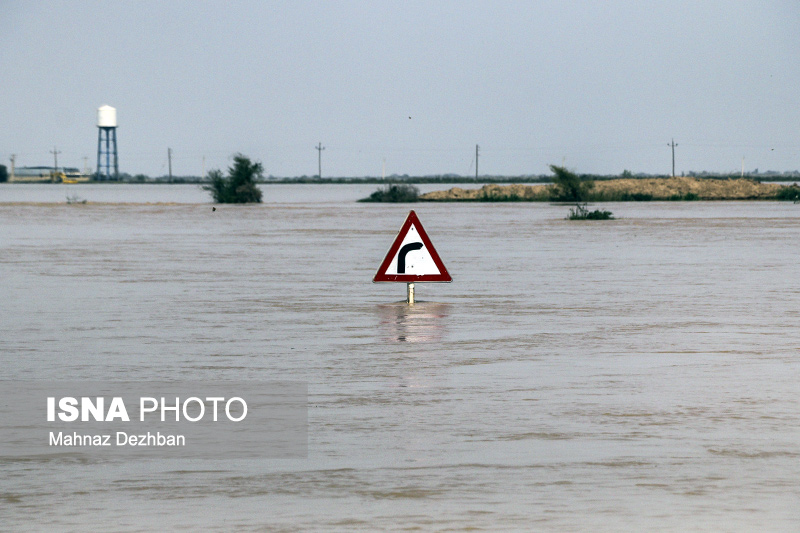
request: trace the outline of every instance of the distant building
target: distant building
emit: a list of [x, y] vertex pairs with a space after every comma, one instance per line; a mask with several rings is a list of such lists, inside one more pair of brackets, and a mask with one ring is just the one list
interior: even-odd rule
[[62, 167], [59, 172], [54, 172], [53, 167], [36, 166], [38, 167], [15, 167], [13, 176], [9, 176], [9, 182], [26, 183], [71, 183], [86, 182], [90, 180], [90, 176], [83, 173], [77, 168], [66, 167]]
[[9, 176], [9, 182], [23, 182], [32, 183], [51, 182], [52, 180], [53, 167], [38, 167], [17, 167], [14, 169], [13, 176]]

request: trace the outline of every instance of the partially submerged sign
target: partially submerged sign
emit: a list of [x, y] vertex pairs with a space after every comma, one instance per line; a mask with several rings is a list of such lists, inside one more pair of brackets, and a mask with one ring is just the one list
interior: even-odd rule
[[451, 282], [452, 279], [422, 226], [415, 212], [412, 210], [405, 221], [374, 277], [373, 282], [403, 282], [407, 283], [424, 282]]

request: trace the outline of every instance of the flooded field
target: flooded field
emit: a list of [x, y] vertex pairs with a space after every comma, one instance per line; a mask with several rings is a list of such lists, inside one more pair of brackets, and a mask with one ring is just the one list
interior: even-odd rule
[[[800, 205], [774, 202], [663, 202], [600, 204], [619, 219], [602, 222], [566, 222], [567, 207], [544, 204], [358, 204], [375, 186], [264, 186], [265, 205], [213, 207], [197, 186], [43, 186], [0, 186], [0, 359], [0, 381], [296, 380], [309, 383], [308, 458], [280, 460], [74, 460], [67, 456], [0, 460], [0, 530], [199, 530], [239, 531], [356, 530], [729, 531], [796, 531], [800, 529], [800, 298], [796, 249], [800, 230]], [[405, 284], [371, 284], [372, 276], [411, 207], [416, 211], [454, 280], [452, 284], [417, 284], [418, 306], [404, 305]], [[88, 204], [66, 205], [63, 189], [89, 200]]]

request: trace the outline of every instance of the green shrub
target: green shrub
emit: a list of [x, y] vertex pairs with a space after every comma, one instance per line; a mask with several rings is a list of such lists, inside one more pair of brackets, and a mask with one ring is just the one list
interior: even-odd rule
[[696, 193], [688, 192], [685, 194], [676, 194], [669, 197], [669, 201], [694, 201], [699, 200], [699, 196]]
[[652, 201], [654, 195], [646, 193], [629, 193], [627, 192], [622, 195], [622, 201]]
[[780, 200], [793, 201], [796, 203], [800, 203], [800, 187], [796, 184], [792, 184], [794, 185], [782, 187], [775, 196], [775, 199]]
[[561, 167], [554, 165], [550, 165], [550, 168], [554, 174], [553, 181], [555, 186], [552, 193], [551, 200], [559, 202], [586, 202], [590, 200], [589, 193], [594, 185], [593, 181], [583, 180], [576, 174], [567, 170], [565, 167]]
[[484, 202], [513, 202], [530, 201], [530, 200], [518, 194], [514, 193], [510, 193], [502, 196], [498, 195], [491, 196], [485, 192], [476, 200]]
[[649, 193], [634, 193], [627, 191], [601, 191], [595, 190], [589, 193], [588, 201], [597, 202], [613, 202], [646, 201], [653, 201], [653, 195]]
[[420, 192], [418, 188], [412, 185], [406, 184], [390, 184], [375, 191], [368, 197], [358, 201], [363, 202], [407, 203], [418, 201]]
[[568, 220], [608, 220], [614, 218], [612, 212], [603, 210], [588, 211], [585, 205], [577, 204], [575, 208], [570, 210]]
[[261, 179], [263, 172], [263, 166], [258, 162], [251, 162], [250, 159], [241, 154], [235, 154], [234, 163], [228, 170], [228, 176], [224, 177], [221, 171], [213, 170], [209, 172], [210, 184], [202, 186], [204, 190], [209, 190], [215, 203], [259, 203], [262, 199], [262, 192], [256, 185], [256, 179]]

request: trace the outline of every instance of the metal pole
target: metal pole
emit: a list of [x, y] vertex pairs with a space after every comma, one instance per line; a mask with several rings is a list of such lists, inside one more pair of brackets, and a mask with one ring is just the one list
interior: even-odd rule
[[412, 282], [407, 284], [407, 302], [410, 306], [415, 304], [415, 284]]
[[322, 176], [321, 173], [321, 151], [325, 149], [322, 145], [320, 141], [317, 147], [314, 148], [318, 150], [318, 177], [320, 180]]
[[116, 132], [116, 128], [112, 128], [113, 136], [113, 141], [114, 163], [114, 169], [115, 173], [114, 176], [115, 181], [119, 181], [119, 173], [118, 156], [117, 141]]
[[49, 152], [54, 155], [54, 173], [58, 173], [58, 164], [57, 157], [61, 152], [56, 149], [58, 148], [54, 147], [54, 151]]
[[102, 181], [101, 168], [102, 170], [102, 143], [103, 129], [98, 127], [98, 143], [97, 156], [96, 181]]
[[111, 129], [106, 127], [105, 132], [106, 136], [105, 139], [106, 143], [105, 146], [106, 154], [105, 152], [106, 158], [106, 181], [110, 181], [111, 177], [110, 150], [110, 133]]
[[674, 179], [675, 175], [675, 147], [674, 138], [672, 141], [672, 176]]
[[674, 179], [675, 175], [675, 147], [679, 145], [675, 143], [673, 138], [670, 144], [669, 142], [667, 146], [671, 146], [672, 150], [672, 176]]
[[478, 169], [479, 149], [479, 145], [476, 144], [475, 166], [476, 170], [475, 176], [476, 182], [478, 179]]

